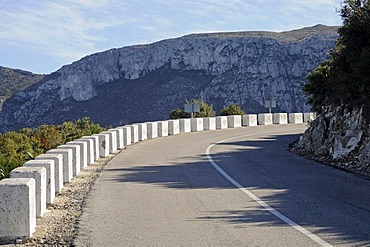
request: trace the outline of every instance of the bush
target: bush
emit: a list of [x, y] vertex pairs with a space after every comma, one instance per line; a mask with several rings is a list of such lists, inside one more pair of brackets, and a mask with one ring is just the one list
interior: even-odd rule
[[190, 117], [190, 113], [185, 112], [185, 111], [178, 108], [176, 109], [171, 111], [170, 115], [170, 119], [177, 119], [184, 118], [188, 118]]
[[246, 113], [240, 106], [235, 104], [230, 104], [232, 105], [223, 108], [220, 113], [221, 116], [236, 115], [245, 115]]
[[101, 132], [103, 129], [97, 124], [92, 123], [88, 117], [85, 117], [74, 122], [66, 122], [61, 125], [56, 126], [50, 125], [43, 125], [36, 129], [26, 128], [22, 129], [18, 132], [11, 131], [0, 135], [0, 180], [4, 178], [9, 177], [10, 171], [17, 167], [21, 166], [27, 161], [32, 159], [36, 156], [65, 143], [79, 138], [86, 135], [87, 136]]
[[[184, 104], [197, 103], [201, 104], [200, 105], [200, 112], [198, 113], [194, 113], [194, 117], [214, 117], [215, 115], [215, 111], [213, 110], [213, 106], [206, 103], [202, 100], [198, 100], [194, 99], [189, 102], [188, 100], [185, 100]], [[189, 118], [190, 118], [190, 113], [185, 112], [185, 111], [178, 108], [176, 109], [171, 111], [170, 115], [170, 119]]]

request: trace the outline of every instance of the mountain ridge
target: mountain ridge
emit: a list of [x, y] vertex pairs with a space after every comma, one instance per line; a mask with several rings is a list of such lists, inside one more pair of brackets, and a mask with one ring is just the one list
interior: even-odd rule
[[1, 112], [3, 102], [9, 98], [16, 93], [20, 92], [28, 87], [44, 78], [44, 75], [36, 74], [28, 71], [0, 66], [0, 110]]
[[272, 31], [247, 31], [225, 32], [198, 33], [181, 36], [184, 37], [196, 37], [203, 38], [218, 37], [222, 36], [226, 38], [247, 36], [250, 37], [265, 37], [276, 38], [282, 41], [290, 42], [294, 42], [308, 38], [313, 34], [326, 33], [336, 34], [338, 26], [329, 26], [318, 24], [310, 27], [299, 28], [301, 29], [295, 29], [287, 31], [276, 32]]
[[[112, 125], [167, 118], [170, 110], [180, 106], [186, 98], [202, 97], [215, 106], [217, 110], [230, 103], [236, 103], [243, 106], [249, 112], [263, 111], [264, 100], [274, 98], [278, 100], [278, 110], [287, 112], [308, 110], [301, 87], [305, 81], [306, 74], [327, 58], [328, 51], [333, 48], [337, 37], [337, 27], [318, 26], [285, 32], [274, 33], [278, 38], [259, 36], [242, 36], [242, 33], [257, 33], [255, 32], [237, 32], [238, 38], [233, 32], [226, 38], [225, 33], [211, 34], [192, 34], [177, 38], [164, 40], [149, 44], [115, 48], [90, 55], [63, 67], [29, 88], [6, 101], [4, 105], [4, 111], [0, 116], [0, 125], [5, 129], [35, 126], [44, 123], [58, 123], [62, 121], [91, 114], [93, 121], [106, 125]], [[99, 108], [98, 102], [106, 102], [113, 110], [108, 112], [108, 108]], [[88, 104], [95, 105], [98, 112], [94, 112]], [[132, 93], [140, 89], [140, 93]], [[116, 95], [114, 99], [109, 94]], [[139, 109], [146, 109], [142, 113]]]

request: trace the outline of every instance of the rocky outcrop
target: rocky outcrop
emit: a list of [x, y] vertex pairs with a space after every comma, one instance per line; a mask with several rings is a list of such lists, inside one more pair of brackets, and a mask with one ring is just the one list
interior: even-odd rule
[[343, 169], [350, 171], [354, 173], [370, 177], [370, 131], [368, 122], [364, 116], [364, 109], [349, 108], [344, 106], [337, 107], [331, 106], [325, 108], [310, 125], [308, 129], [302, 136], [299, 141], [292, 146], [293, 151], [308, 158], [322, 162]]
[[69, 65], [64, 66], [41, 82], [18, 94], [5, 102], [3, 112], [0, 116], [0, 125], [4, 129], [34, 126], [44, 123], [55, 123], [88, 115], [95, 122], [105, 125], [110, 125], [167, 118], [170, 110], [180, 106], [186, 98], [203, 98], [219, 111], [223, 106], [233, 103], [241, 105], [247, 112], [260, 112], [265, 110], [263, 106], [265, 100], [276, 99], [278, 107], [277, 111], [291, 112], [296, 111], [307, 111], [306, 98], [301, 89], [306, 80], [306, 74], [327, 58], [328, 51], [334, 46], [337, 35], [337, 27], [317, 26], [281, 33], [265, 32], [250, 32], [203, 34], [196, 34], [149, 44], [113, 49], [88, 56]]

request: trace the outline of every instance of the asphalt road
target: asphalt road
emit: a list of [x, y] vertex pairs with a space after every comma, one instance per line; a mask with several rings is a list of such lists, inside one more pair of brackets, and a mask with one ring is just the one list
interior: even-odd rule
[[79, 234], [75, 241], [76, 246], [331, 246], [370, 246], [370, 181], [318, 163], [312, 162], [296, 156], [286, 151], [287, 145], [298, 138], [305, 129], [305, 125], [275, 125], [190, 133], [144, 141], [128, 147], [112, 159], [107, 165], [94, 185], [85, 206], [79, 227]]

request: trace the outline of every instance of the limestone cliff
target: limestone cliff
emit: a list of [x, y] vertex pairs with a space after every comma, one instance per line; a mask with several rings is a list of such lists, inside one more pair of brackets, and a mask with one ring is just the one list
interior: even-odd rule
[[306, 98], [301, 89], [306, 80], [306, 74], [327, 58], [328, 51], [334, 46], [337, 35], [337, 27], [317, 26], [291, 31], [278, 33], [270, 32], [251, 32], [195, 34], [173, 39], [165, 40], [151, 44], [126, 47], [93, 54], [60, 69], [26, 90], [14, 96], [5, 102], [3, 112], [0, 116], [0, 125], [3, 130], [28, 126], [34, 126], [44, 123], [54, 123], [89, 115], [93, 121], [106, 125], [112, 125], [168, 118], [169, 110], [180, 107], [185, 98], [203, 98], [219, 111], [223, 106], [233, 103], [239, 104], [248, 112], [264, 112], [263, 104], [265, 100], [276, 99], [278, 107], [275, 111], [294, 112], [307, 111]]

